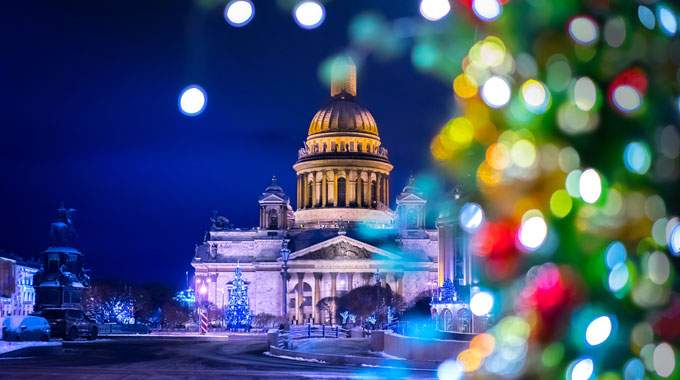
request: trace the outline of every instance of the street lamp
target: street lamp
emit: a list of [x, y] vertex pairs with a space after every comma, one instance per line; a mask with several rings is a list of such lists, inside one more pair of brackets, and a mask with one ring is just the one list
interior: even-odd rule
[[283, 293], [282, 300], [282, 314], [287, 320], [287, 293], [288, 267], [287, 263], [290, 257], [291, 252], [288, 248], [289, 239], [284, 239], [281, 246], [280, 252], [282, 263], [281, 274], [283, 283], [282, 284]]

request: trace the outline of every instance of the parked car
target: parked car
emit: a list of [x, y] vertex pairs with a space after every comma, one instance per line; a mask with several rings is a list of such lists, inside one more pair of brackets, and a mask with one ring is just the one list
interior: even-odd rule
[[47, 320], [44, 318], [36, 316], [13, 316], [7, 317], [2, 321], [2, 339], [5, 340], [32, 341], [40, 340], [45, 341], [49, 340], [51, 332], [50, 326]]
[[48, 320], [52, 332], [52, 336], [57, 337], [61, 337], [65, 340], [74, 340], [80, 337], [84, 337], [89, 340], [93, 340], [97, 338], [99, 332], [96, 322], [85, 315], [84, 311], [77, 309], [45, 309], [40, 312], [41, 316]]

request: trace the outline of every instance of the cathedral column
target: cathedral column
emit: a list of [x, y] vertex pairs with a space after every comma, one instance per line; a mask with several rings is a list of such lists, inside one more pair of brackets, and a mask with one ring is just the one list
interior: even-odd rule
[[321, 207], [326, 207], [327, 199], [328, 188], [327, 183], [325, 170], [323, 173], [322, 171], [321, 194]]
[[302, 184], [301, 191], [301, 196], [302, 200], [300, 209], [306, 209], [307, 207], [307, 175], [302, 173], [301, 178], [301, 186]]
[[347, 196], [346, 201], [348, 206], [355, 205], [357, 202], [356, 184], [357, 182], [357, 173], [354, 169], [348, 172], [348, 179], [346, 188]]
[[352, 186], [350, 181], [348, 181], [348, 177], [345, 177], [345, 203], [344, 207], [350, 207], [351, 203], [351, 199], [350, 197]]
[[299, 176], [298, 174], [296, 183], [297, 187], [295, 195], [295, 206], [298, 208], [300, 208], [300, 174]]
[[363, 194], [362, 198], [362, 202], [364, 207], [369, 207], [370, 203], [370, 176], [369, 172], [363, 172], [362, 175], [363, 184], [363, 189], [361, 189]]
[[[333, 173], [334, 177], [334, 180], [332, 185], [333, 187], [333, 192], [332, 190], [333, 196], [333, 203], [334, 207], [338, 207], [338, 195], [339, 197], [338, 190], [338, 178], [339, 180], [338, 174], [335, 170]], [[347, 182], [345, 178], [345, 187], [347, 187]], [[347, 200], [347, 198], [345, 195], [345, 200]]]
[[348, 274], [347, 272], [348, 286], [348, 291], [354, 290], [353, 289], [353, 281], [354, 273], [350, 272]]
[[404, 296], [403, 291], [403, 279], [404, 273], [402, 272], [395, 272], [394, 274], [397, 284], [396, 288], [397, 288], [396, 292], [403, 297]]
[[336, 306], [337, 288], [337, 277], [338, 273], [336, 272], [332, 272], [330, 273], [331, 279], [331, 297], [333, 297], [332, 305], [331, 310], [331, 324], [335, 324], [336, 320]]
[[376, 207], [378, 207], [377, 205], [378, 203], [382, 203], [381, 188], [381, 175], [378, 171], [375, 174], [375, 195]]
[[303, 323], [303, 315], [302, 311], [303, 307], [302, 305], [304, 301], [304, 284], [303, 282], [305, 273], [297, 273], [298, 280], [297, 289], [296, 296], [297, 294], [296, 305], [296, 320], [298, 324]]
[[324, 273], [313, 272], [314, 280], [314, 286], [312, 303], [313, 309], [313, 319], [315, 324], [320, 324], [320, 315], [318, 307], [318, 304], [320, 300], [320, 283]]
[[362, 172], [359, 172], [358, 175], [355, 188], [356, 196], [356, 201], [357, 207], [362, 207], [363, 205], [363, 194], [364, 180], [362, 175]]
[[313, 176], [314, 180], [314, 189], [315, 195], [313, 201], [313, 207], [317, 207], [320, 206], [321, 202], [321, 198], [322, 193], [321, 192], [322, 188], [320, 174], [319, 172], [315, 172]]

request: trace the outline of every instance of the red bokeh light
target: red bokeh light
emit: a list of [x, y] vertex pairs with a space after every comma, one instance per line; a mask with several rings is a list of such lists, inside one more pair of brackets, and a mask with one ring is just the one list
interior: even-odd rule
[[494, 280], [506, 280], [512, 278], [516, 273], [519, 264], [520, 254], [515, 245], [515, 238], [517, 226], [507, 220], [500, 222], [486, 222], [480, 229], [476, 235], [472, 243], [472, 251], [478, 256], [482, 257], [483, 263], [479, 266], [484, 269], [489, 277]]

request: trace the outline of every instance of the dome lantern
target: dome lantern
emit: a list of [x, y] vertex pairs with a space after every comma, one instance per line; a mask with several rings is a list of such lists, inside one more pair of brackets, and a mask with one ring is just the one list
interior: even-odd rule
[[355, 97], [357, 93], [356, 82], [356, 66], [350, 57], [344, 56], [345, 57], [336, 58], [332, 66], [331, 73], [331, 97], [340, 97], [344, 95]]

